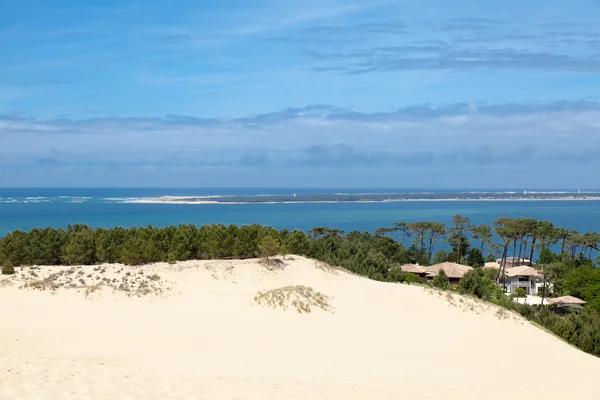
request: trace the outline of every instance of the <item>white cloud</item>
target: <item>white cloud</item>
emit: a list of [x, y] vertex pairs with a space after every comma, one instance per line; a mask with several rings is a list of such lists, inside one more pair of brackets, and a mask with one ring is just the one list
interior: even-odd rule
[[[288, 109], [278, 112], [242, 118], [210, 119], [176, 116], [161, 118], [104, 118], [73, 120], [0, 117], [1, 134], [6, 144], [0, 151], [5, 163], [21, 163], [48, 157], [48, 149], [53, 149], [52, 157], [65, 165], [89, 162], [152, 165], [157, 167], [182, 166], [235, 165], [244, 160], [254, 160], [245, 165], [287, 165], [290, 160], [314, 159], [319, 156], [319, 165], [348, 167], [355, 161], [357, 167], [386, 168], [418, 156], [430, 158], [423, 165], [443, 165], [444, 160], [452, 159], [454, 163], [468, 165], [498, 164], [514, 156], [522, 164], [529, 164], [533, 167], [552, 163], [599, 162], [590, 151], [600, 148], [600, 105], [592, 103], [559, 103], [542, 105], [479, 105], [476, 112], [470, 105], [451, 105], [444, 108], [420, 107], [417, 113], [410, 107], [387, 113], [356, 113], [335, 107], [321, 106]], [[331, 155], [333, 162], [324, 162]], [[143, 156], [144, 162], [136, 160]]]

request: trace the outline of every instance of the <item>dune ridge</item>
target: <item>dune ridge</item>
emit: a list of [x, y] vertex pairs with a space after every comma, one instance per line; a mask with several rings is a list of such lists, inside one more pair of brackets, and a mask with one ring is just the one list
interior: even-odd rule
[[[446, 399], [565, 398], [596, 399], [595, 376], [600, 368], [600, 359], [587, 355], [506, 310], [476, 300], [423, 287], [370, 281], [304, 257], [287, 257], [277, 269], [266, 266], [259, 260], [222, 260], [163, 263], [134, 267], [113, 264], [96, 266], [22, 268], [13, 276], [0, 278], [0, 399], [255, 399], [276, 398], [299, 399]], [[260, 293], [278, 293], [274, 301], [259, 302]], [[293, 302], [310, 305], [308, 311]]]

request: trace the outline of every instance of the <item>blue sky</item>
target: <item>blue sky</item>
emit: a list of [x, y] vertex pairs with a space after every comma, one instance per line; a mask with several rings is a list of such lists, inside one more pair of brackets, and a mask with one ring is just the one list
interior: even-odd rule
[[22, 1], [0, 0], [0, 186], [221, 186], [555, 188], [599, 187], [600, 156], [600, 0], [546, 1], [319, 0], [153, 1], [102, 0]]

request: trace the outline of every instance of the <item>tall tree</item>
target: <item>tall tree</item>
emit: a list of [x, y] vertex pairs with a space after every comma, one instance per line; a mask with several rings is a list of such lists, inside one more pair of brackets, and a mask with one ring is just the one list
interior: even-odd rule
[[553, 244], [557, 242], [556, 231], [552, 223], [548, 221], [540, 221], [540, 223], [537, 231], [538, 237], [542, 248], [548, 248]]
[[277, 239], [271, 236], [266, 236], [261, 239], [258, 245], [259, 250], [261, 258], [264, 258], [268, 262], [271, 257], [277, 255], [280, 250], [280, 244]]
[[516, 231], [514, 221], [515, 220], [511, 218], [499, 217], [494, 223], [494, 228], [495, 232], [502, 240], [503, 245], [503, 249], [501, 258], [500, 267], [497, 277], [497, 282], [500, 282], [500, 280], [504, 274], [506, 263], [508, 248], [509, 244], [511, 243], [512, 239], [516, 237]]
[[579, 246], [582, 240], [582, 235], [576, 230], [571, 230], [569, 236], [568, 240], [569, 254], [571, 258], [571, 259], [575, 258], [576, 253]]
[[414, 234], [413, 243], [419, 247], [423, 251], [425, 251], [425, 239], [426, 235], [429, 230], [430, 226], [430, 222], [414, 222], [409, 225], [411, 230]]
[[431, 264], [431, 260], [433, 253], [435, 244], [438, 239], [443, 235], [445, 235], [446, 229], [445, 224], [440, 222], [430, 222], [428, 228], [428, 236], [429, 240], [428, 253], [428, 263]]
[[524, 263], [526, 253], [527, 249], [528, 239], [533, 237], [537, 233], [535, 233], [537, 225], [537, 220], [532, 218], [517, 218], [516, 222], [520, 241], [518, 258], [519, 260], [519, 264]]
[[537, 240], [540, 238], [543, 238], [549, 234], [547, 232], [554, 230], [552, 223], [549, 221], [538, 221], [534, 220], [533, 224], [532, 228], [533, 228], [530, 234], [532, 239], [529, 258], [530, 262], [529, 263], [530, 267], [533, 263], [533, 257]]
[[471, 230], [471, 234], [474, 239], [480, 241], [480, 247], [479, 249], [482, 254], [484, 253], [484, 244], [489, 246], [492, 242], [492, 234], [491, 227], [486, 224], [481, 224], [476, 226], [472, 226]]
[[322, 236], [332, 235], [335, 236], [340, 236], [344, 234], [344, 230], [339, 229], [335, 228], [323, 227], [316, 227], [308, 231], [311, 236], [315, 239], [317, 239]]
[[374, 232], [375, 236], [379, 236], [377, 237], [383, 236], [388, 233], [391, 233], [396, 231], [396, 228], [392, 227], [383, 227], [379, 228], [376, 228]]
[[308, 250], [309, 246], [309, 240], [303, 231], [299, 230], [294, 230], [288, 235], [286, 237], [284, 245], [285, 251], [292, 254], [297, 254], [301, 255], [305, 254]]
[[598, 248], [598, 244], [600, 241], [600, 235], [595, 232], [585, 232], [581, 238], [581, 247], [582, 245], [581, 253], [582, 257], [586, 257], [586, 252], [588, 253], [587, 257], [590, 262], [592, 259], [592, 251]]
[[470, 245], [470, 241], [468, 239], [467, 234], [471, 229], [471, 225], [469, 217], [464, 217], [458, 214], [453, 216], [452, 225], [448, 230], [449, 235], [447, 237], [448, 242], [456, 253], [456, 262], [460, 263], [461, 256], [469, 249], [465, 248]]
[[[556, 227], [555, 230], [554, 236], [560, 240], [561, 244], [561, 249], [560, 253], [562, 254], [565, 250], [565, 246], [567, 241], [569, 238], [570, 234], [570, 230], [566, 228], [560, 227]], [[549, 221], [544, 221], [547, 222]]]
[[68, 232], [68, 239], [65, 246], [64, 245], [63, 258], [64, 262], [69, 265], [74, 265], [78, 264], [89, 265], [96, 262], [96, 249], [94, 232], [91, 228], [86, 226], [85, 228], [80, 228], [70, 229]]
[[402, 234], [401, 239], [401, 243], [404, 244], [405, 237], [409, 237], [413, 234], [412, 233], [410, 226], [411, 225], [407, 222], [401, 221], [399, 222], [394, 222], [394, 223], [396, 230], [401, 232]]

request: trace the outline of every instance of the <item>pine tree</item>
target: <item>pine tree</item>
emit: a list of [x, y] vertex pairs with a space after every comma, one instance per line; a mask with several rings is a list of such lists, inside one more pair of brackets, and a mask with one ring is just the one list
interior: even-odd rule
[[258, 247], [259, 247], [260, 256], [267, 261], [269, 261], [270, 257], [277, 255], [280, 249], [280, 245], [277, 240], [270, 236], [266, 236], [261, 239]]

